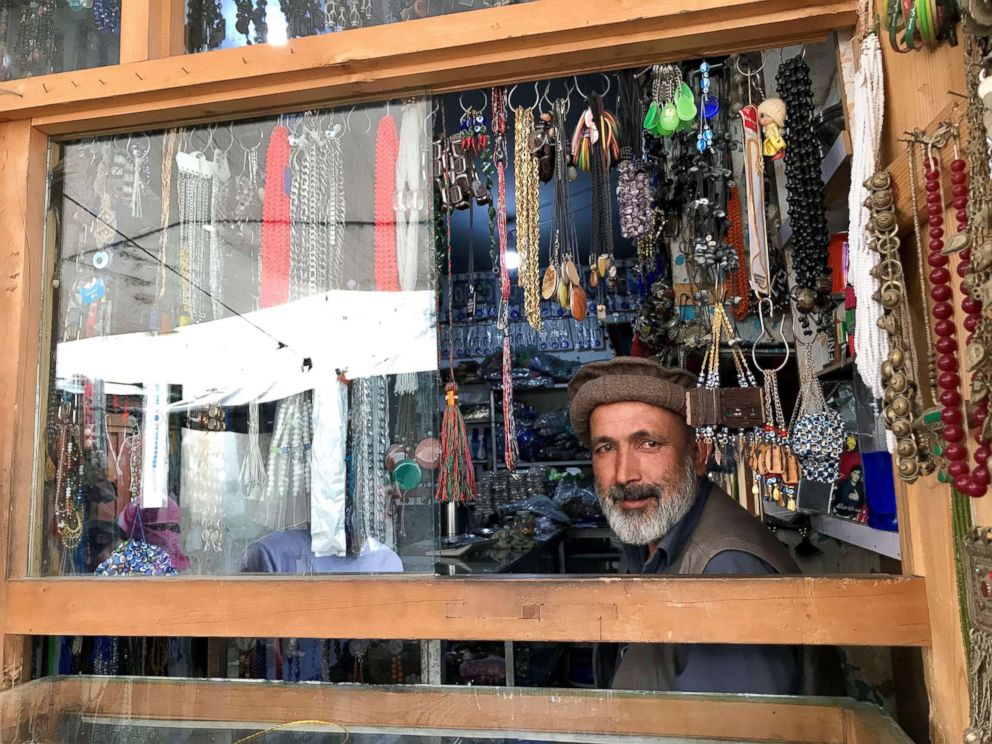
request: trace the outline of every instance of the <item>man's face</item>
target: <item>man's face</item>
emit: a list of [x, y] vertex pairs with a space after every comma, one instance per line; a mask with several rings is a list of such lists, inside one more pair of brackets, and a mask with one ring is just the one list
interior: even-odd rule
[[595, 407], [590, 419], [591, 444], [597, 493], [610, 526], [624, 543], [641, 545], [658, 541], [687, 513], [695, 498], [698, 478], [705, 472], [706, 457], [683, 418], [673, 412], [642, 402], [619, 402]]

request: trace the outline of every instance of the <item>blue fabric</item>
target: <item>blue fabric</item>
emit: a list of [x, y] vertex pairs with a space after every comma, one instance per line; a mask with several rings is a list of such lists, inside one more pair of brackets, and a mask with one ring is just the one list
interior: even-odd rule
[[[771, 694], [799, 694], [802, 672], [801, 647], [777, 645], [690, 644], [680, 644], [677, 648], [678, 671], [673, 691], [686, 692]], [[646, 575], [665, 574], [684, 548], [697, 526], [711, 489], [711, 482], [703, 479], [695, 502], [686, 515], [661, 540], [653, 556], [648, 560], [646, 546], [623, 545], [624, 561], [627, 573]], [[742, 551], [726, 550], [714, 556], [702, 571], [706, 575], [761, 575], [777, 573], [775, 569], [758, 557]]]

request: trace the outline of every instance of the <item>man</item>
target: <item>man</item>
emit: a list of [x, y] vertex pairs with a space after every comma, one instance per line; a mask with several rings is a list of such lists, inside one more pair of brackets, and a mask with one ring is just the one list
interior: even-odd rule
[[[695, 377], [683, 369], [667, 369], [648, 359], [621, 357], [584, 366], [569, 383], [570, 413], [575, 435], [591, 449], [596, 488], [605, 515], [623, 545], [622, 574], [771, 574], [800, 572], [785, 547], [757, 520], [705, 477], [709, 448], [698, 443], [685, 418], [685, 393], [696, 384]], [[611, 686], [615, 689], [790, 694], [811, 691], [802, 649], [792, 646], [693, 644], [630, 644], [624, 649]]]

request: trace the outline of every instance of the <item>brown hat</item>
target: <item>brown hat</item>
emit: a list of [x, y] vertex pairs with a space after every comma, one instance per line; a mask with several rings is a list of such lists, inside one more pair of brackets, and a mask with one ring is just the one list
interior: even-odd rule
[[594, 408], [604, 404], [627, 401], [642, 402], [672, 411], [684, 417], [686, 413], [686, 391], [696, 385], [696, 377], [688, 371], [678, 368], [667, 368], [650, 359], [634, 357], [618, 357], [610, 361], [594, 362], [583, 366], [569, 382], [570, 413], [573, 430], [579, 441], [588, 446], [590, 441], [589, 421]]

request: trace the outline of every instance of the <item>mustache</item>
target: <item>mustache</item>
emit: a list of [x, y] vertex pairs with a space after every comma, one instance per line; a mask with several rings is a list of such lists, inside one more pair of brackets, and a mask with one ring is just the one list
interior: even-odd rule
[[615, 484], [607, 491], [607, 497], [615, 503], [626, 501], [638, 501], [646, 499], [653, 498], [660, 501], [663, 495], [662, 489], [656, 485], [650, 484], [637, 484], [627, 485]]

